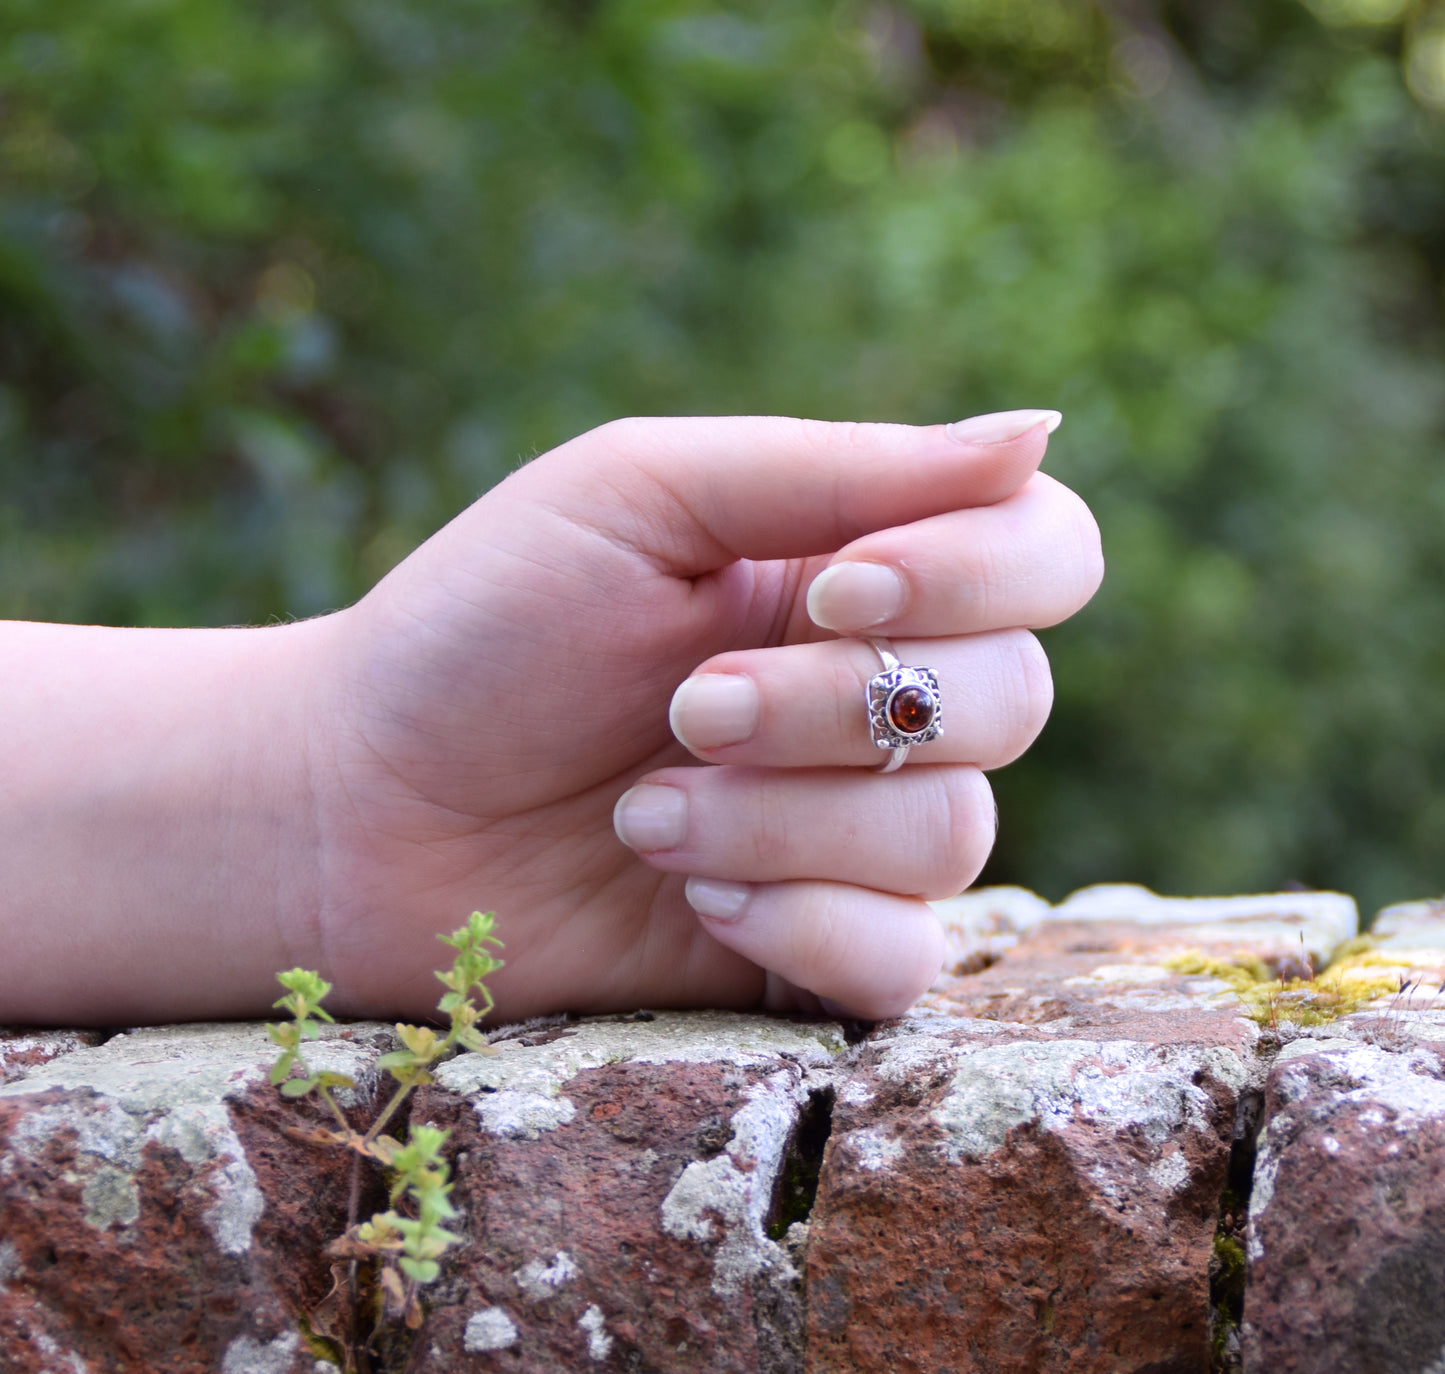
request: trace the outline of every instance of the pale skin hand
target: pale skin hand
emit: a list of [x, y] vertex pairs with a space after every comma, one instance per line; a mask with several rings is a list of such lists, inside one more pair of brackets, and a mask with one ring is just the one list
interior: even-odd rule
[[[492, 980], [499, 1017], [654, 1006], [828, 1008], [873, 1018], [902, 1012], [938, 971], [942, 941], [924, 900], [958, 890], [976, 874], [994, 838], [993, 803], [981, 771], [1015, 758], [1041, 729], [1052, 696], [1046, 662], [1028, 630], [1057, 622], [1085, 604], [1103, 574], [1096, 527], [1079, 499], [1036, 471], [1048, 430], [1043, 416], [979, 421], [972, 431], [751, 418], [619, 421], [530, 463], [463, 513], [350, 609], [300, 625], [229, 631], [132, 631], [22, 624], [0, 628], [0, 692], [10, 784], [0, 798], [0, 1021], [94, 1024], [265, 1014], [277, 993], [274, 972], [301, 963], [333, 980], [339, 1014], [426, 1017], [436, 1005], [436, 940], [475, 908], [496, 910], [508, 966]], [[902, 660], [940, 671], [946, 734], [885, 777], [868, 736], [862, 688], [879, 664], [855, 633], [890, 636]], [[883, 566], [901, 575], [902, 606], [887, 613]]]

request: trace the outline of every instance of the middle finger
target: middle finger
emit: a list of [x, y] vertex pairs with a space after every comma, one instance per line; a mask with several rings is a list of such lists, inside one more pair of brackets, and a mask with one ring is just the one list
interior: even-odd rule
[[1079, 496], [1045, 474], [1037, 474], [1016, 493], [995, 505], [959, 510], [904, 526], [869, 533], [838, 552], [810, 585], [806, 602], [812, 621], [835, 632], [922, 636], [955, 635], [1016, 626], [1038, 629], [1056, 624], [1081, 608], [1097, 590], [1104, 573], [1098, 526]]

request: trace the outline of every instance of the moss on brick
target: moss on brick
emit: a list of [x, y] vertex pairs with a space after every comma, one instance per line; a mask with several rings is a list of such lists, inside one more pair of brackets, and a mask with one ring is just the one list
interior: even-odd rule
[[1225, 982], [1238, 999], [1244, 1015], [1262, 1025], [1275, 1026], [1282, 1022], [1305, 1026], [1326, 1024], [1359, 1010], [1384, 995], [1398, 991], [1398, 977], [1369, 971], [1390, 962], [1373, 950], [1363, 950], [1334, 963], [1315, 978], [1283, 980], [1273, 977], [1267, 965], [1256, 956], [1242, 954], [1232, 959], [1224, 959], [1189, 950], [1164, 961], [1164, 967], [1187, 976], [1207, 976]]

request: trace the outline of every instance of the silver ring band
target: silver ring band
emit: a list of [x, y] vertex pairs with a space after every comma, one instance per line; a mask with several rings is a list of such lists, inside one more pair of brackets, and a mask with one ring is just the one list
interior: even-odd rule
[[873, 648], [882, 665], [882, 671], [869, 680], [866, 697], [872, 738], [875, 747], [890, 750], [890, 757], [874, 771], [889, 773], [901, 767], [912, 748], [943, 735], [938, 679], [934, 670], [918, 666], [905, 666], [900, 662], [889, 639], [868, 636], [865, 641]]

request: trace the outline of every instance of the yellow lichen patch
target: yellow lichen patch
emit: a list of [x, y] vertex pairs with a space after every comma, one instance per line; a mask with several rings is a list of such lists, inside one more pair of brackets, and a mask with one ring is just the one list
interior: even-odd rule
[[1272, 975], [1266, 964], [1255, 955], [1241, 954], [1229, 960], [1208, 955], [1198, 950], [1189, 950], [1163, 960], [1163, 966], [1174, 972], [1188, 976], [1206, 976], [1222, 980], [1238, 990], [1269, 980]]
[[1418, 972], [1433, 972], [1445, 969], [1445, 949], [1429, 948], [1396, 950], [1373, 948], [1361, 952], [1335, 957], [1327, 972], [1338, 970], [1357, 970], [1388, 971], [1392, 974], [1404, 974], [1408, 976]]
[[1283, 983], [1277, 980], [1257, 985], [1240, 995], [1247, 1016], [1263, 1025], [1275, 1025], [1284, 1022], [1307, 1026], [1325, 1024], [1360, 1010], [1381, 996], [1398, 990], [1398, 980], [1379, 978], [1338, 978], [1328, 972], [1311, 981], [1296, 979]]
[[1337, 957], [1322, 977], [1332, 979], [1357, 1003], [1357, 1009], [1388, 995], [1397, 1009], [1418, 1008], [1423, 1004], [1432, 1006], [1445, 988], [1445, 949], [1388, 950], [1371, 948]]
[[1335, 949], [1328, 965], [1333, 966], [1362, 953], [1374, 950], [1377, 946], [1378, 942], [1374, 936], [1367, 934], [1361, 934], [1350, 938], [1342, 943]]
[[1354, 954], [1344, 965], [1333, 965], [1315, 979], [1277, 980], [1258, 957], [1244, 954], [1228, 960], [1210, 956], [1200, 951], [1187, 951], [1165, 961], [1165, 966], [1185, 976], [1208, 976], [1226, 982], [1240, 1004], [1243, 1014], [1261, 1024], [1273, 1026], [1286, 1022], [1301, 1025], [1322, 1025], [1363, 1008], [1381, 996], [1399, 991], [1399, 974], [1384, 975], [1362, 961], [1371, 960], [1373, 951]]

